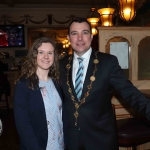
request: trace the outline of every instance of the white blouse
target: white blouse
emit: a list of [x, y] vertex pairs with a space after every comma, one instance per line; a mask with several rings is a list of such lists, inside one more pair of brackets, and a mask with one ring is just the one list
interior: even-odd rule
[[64, 150], [64, 146], [63, 131], [62, 114], [62, 101], [56, 89], [54, 84], [53, 83], [52, 79], [51, 79], [46, 82], [42, 81], [39, 81], [39, 86], [41, 90], [42, 95], [44, 103], [46, 115], [47, 121], [48, 135], [48, 139], [47, 146], [46, 150]]

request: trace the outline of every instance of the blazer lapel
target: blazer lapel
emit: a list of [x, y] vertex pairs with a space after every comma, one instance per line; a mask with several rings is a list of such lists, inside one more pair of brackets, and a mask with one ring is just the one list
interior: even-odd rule
[[61, 98], [62, 99], [63, 99], [62, 92], [59, 84], [53, 80], [53, 82], [58, 93]]
[[[35, 89], [35, 91], [34, 95], [35, 93], [36, 105], [40, 111], [40, 112], [42, 116], [43, 117], [39, 119], [41, 119], [41, 123], [42, 121], [46, 123], [46, 114], [44, 105], [43, 98], [39, 87], [36, 91]], [[47, 124], [43, 124], [46, 125], [47, 127]]]

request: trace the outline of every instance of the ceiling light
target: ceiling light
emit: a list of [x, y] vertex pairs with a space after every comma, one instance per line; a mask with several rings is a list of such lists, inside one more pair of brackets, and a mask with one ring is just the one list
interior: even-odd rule
[[98, 14], [96, 10], [96, 8], [92, 7], [91, 10], [91, 15], [89, 15], [89, 18], [88, 16], [87, 21], [91, 24], [92, 28], [92, 34], [95, 35], [98, 33], [97, 29], [96, 28], [98, 24], [99, 20]]
[[134, 19], [134, 18], [136, 14], [135, 5], [137, 1], [138, 0], [119, 0], [118, 3], [119, 7], [119, 11], [120, 17], [121, 19], [128, 22]]
[[112, 21], [115, 9], [113, 8], [100, 8], [102, 9], [98, 9], [98, 13], [100, 14], [101, 24], [102, 22], [101, 26], [112, 26], [113, 24], [113, 22]]

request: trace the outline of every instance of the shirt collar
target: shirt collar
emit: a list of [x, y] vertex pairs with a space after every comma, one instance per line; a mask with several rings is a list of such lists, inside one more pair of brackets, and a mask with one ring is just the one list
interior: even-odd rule
[[[92, 50], [91, 46], [88, 51], [83, 55], [82, 54], [82, 58], [87, 59], [89, 59], [91, 55]], [[74, 52], [74, 58], [72, 59], [77, 60], [78, 57], [80, 57]]]

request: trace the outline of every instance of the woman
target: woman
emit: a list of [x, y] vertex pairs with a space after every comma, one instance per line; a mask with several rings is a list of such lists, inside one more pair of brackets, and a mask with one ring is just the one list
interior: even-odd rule
[[30, 50], [26, 60], [22, 67], [21, 76], [16, 83], [14, 101], [14, 112], [16, 125], [20, 138], [20, 149], [23, 150], [64, 150], [63, 137], [63, 128], [61, 114], [62, 116], [62, 110], [61, 91], [59, 85], [58, 59], [55, 47], [55, 43], [50, 38], [43, 37], [36, 40], [33, 44]]

